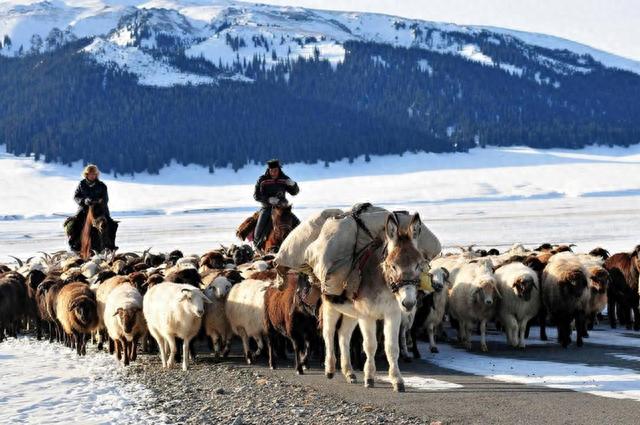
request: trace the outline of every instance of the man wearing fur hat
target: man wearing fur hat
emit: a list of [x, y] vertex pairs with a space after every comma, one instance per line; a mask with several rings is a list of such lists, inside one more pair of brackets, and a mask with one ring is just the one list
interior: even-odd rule
[[258, 180], [255, 186], [254, 199], [262, 204], [259, 217], [254, 232], [254, 244], [258, 249], [262, 249], [264, 243], [269, 230], [271, 215], [271, 210], [273, 206], [284, 205], [288, 203], [286, 199], [286, 192], [295, 197], [299, 192], [298, 184], [287, 176], [282, 170], [279, 160], [274, 159], [267, 162], [268, 167], [266, 171]]

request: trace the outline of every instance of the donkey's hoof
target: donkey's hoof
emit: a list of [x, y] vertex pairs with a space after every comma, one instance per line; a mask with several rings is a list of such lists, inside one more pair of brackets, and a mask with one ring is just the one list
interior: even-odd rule
[[439, 349], [435, 346], [434, 346], [430, 348], [431, 353], [439, 353]]
[[365, 384], [365, 388], [373, 388], [375, 387], [374, 380], [375, 379], [366, 379]]
[[325, 374], [328, 379], [333, 379], [334, 375], [334, 373], [332, 372], [328, 372]]
[[347, 379], [350, 384], [355, 384], [357, 383], [357, 379], [355, 374], [352, 373], [347, 376]]
[[397, 383], [393, 385], [394, 389], [394, 391], [399, 392], [405, 392], [405, 384], [403, 383]]

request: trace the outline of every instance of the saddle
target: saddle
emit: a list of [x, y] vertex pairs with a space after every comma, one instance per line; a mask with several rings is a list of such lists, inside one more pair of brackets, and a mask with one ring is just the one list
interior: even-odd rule
[[236, 232], [236, 236], [243, 241], [246, 240], [252, 241], [253, 236], [255, 228], [256, 227], [260, 211], [257, 211], [251, 216], [244, 220], [238, 228]]

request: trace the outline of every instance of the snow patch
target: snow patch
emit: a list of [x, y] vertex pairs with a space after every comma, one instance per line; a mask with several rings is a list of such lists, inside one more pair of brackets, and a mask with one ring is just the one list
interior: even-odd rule
[[152, 56], [134, 47], [123, 47], [97, 37], [92, 43], [82, 49], [82, 51], [91, 54], [99, 64], [114, 64], [123, 70], [133, 73], [138, 77], [138, 83], [142, 85], [161, 87], [169, 87], [177, 85], [187, 85], [216, 84], [217, 80], [211, 77], [198, 75], [181, 71], [161, 60], [156, 59]]
[[0, 358], [3, 372], [3, 389], [0, 398], [0, 423], [136, 423], [145, 424], [168, 423], [168, 418], [154, 409], [156, 402], [151, 392], [142, 385], [128, 382], [122, 374], [121, 367], [114, 358], [104, 353], [93, 353], [80, 357], [72, 350], [60, 344], [51, 344], [26, 337], [10, 338], [0, 345]]
[[485, 65], [493, 65], [493, 60], [489, 57], [481, 52], [478, 46], [472, 44], [468, 44], [463, 46], [459, 53], [463, 57], [475, 62], [478, 62]]
[[421, 59], [417, 61], [418, 67], [421, 72], [427, 72], [431, 77], [433, 74], [433, 69], [430, 65], [428, 61], [425, 59]]
[[[604, 366], [595, 366], [577, 363], [563, 363], [535, 360], [526, 360], [509, 357], [503, 357], [498, 354], [482, 355], [470, 353], [463, 349], [454, 348], [448, 345], [439, 345], [440, 353], [428, 357], [427, 361], [438, 366], [470, 374], [483, 376], [489, 379], [504, 382], [543, 386], [545, 387], [577, 391], [599, 396], [618, 399], [629, 399], [640, 401], [640, 373], [632, 369]], [[421, 343], [420, 351], [428, 352], [428, 344]]]
[[501, 63], [500, 62], [499, 67], [508, 73], [512, 75], [516, 75], [521, 78], [524, 72], [524, 69], [510, 64]]

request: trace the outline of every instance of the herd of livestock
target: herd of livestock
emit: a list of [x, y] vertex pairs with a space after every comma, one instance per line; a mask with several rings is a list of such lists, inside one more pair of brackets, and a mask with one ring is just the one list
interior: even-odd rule
[[[530, 250], [518, 243], [502, 254], [496, 249], [464, 249], [458, 253], [439, 254], [440, 244], [415, 214], [370, 210], [383, 217], [378, 223], [361, 208], [355, 213], [332, 212], [310, 218], [288, 236], [277, 254], [258, 254], [247, 245], [216, 249], [199, 256], [175, 251], [168, 253], [101, 253], [85, 260], [70, 252], [44, 253], [11, 266], [0, 264], [0, 341], [29, 329], [40, 339], [45, 333], [50, 342], [60, 341], [84, 356], [89, 340], [108, 350], [126, 365], [136, 360], [138, 350], [159, 353], [163, 367], [171, 367], [180, 361], [185, 372], [196, 355], [196, 341], [204, 340], [216, 356], [228, 356], [233, 336], [241, 339], [245, 359], [250, 365], [262, 352], [272, 368], [292, 350], [296, 371], [302, 375], [313, 353], [324, 353], [325, 376], [332, 378], [336, 371], [336, 348], [338, 344], [341, 372], [349, 383], [356, 382], [352, 361], [364, 370], [364, 386], [374, 386], [376, 351], [381, 340], [389, 367], [389, 377], [395, 391], [405, 390], [397, 359], [419, 358], [418, 339], [427, 337], [432, 353], [438, 353], [436, 341], [443, 337], [443, 322], [448, 319], [457, 331], [458, 342], [471, 351], [471, 333], [480, 332], [480, 350], [489, 351], [485, 337], [488, 323], [504, 332], [509, 345], [523, 349], [532, 324], [540, 326], [540, 338], [546, 340], [545, 323], [556, 325], [561, 346], [569, 346], [573, 331], [579, 347], [607, 306], [609, 326], [623, 325], [640, 331], [639, 299], [640, 245], [630, 252], [611, 254], [599, 247], [588, 253], [574, 253], [571, 246], [545, 244]], [[299, 268], [287, 264], [286, 255], [302, 251]], [[350, 220], [355, 239], [345, 238], [341, 220]], [[310, 259], [332, 257], [339, 260], [317, 266]], [[340, 292], [325, 284], [340, 274]], [[350, 248], [335, 256], [336, 244]], [[322, 240], [322, 256], [312, 244]]]

